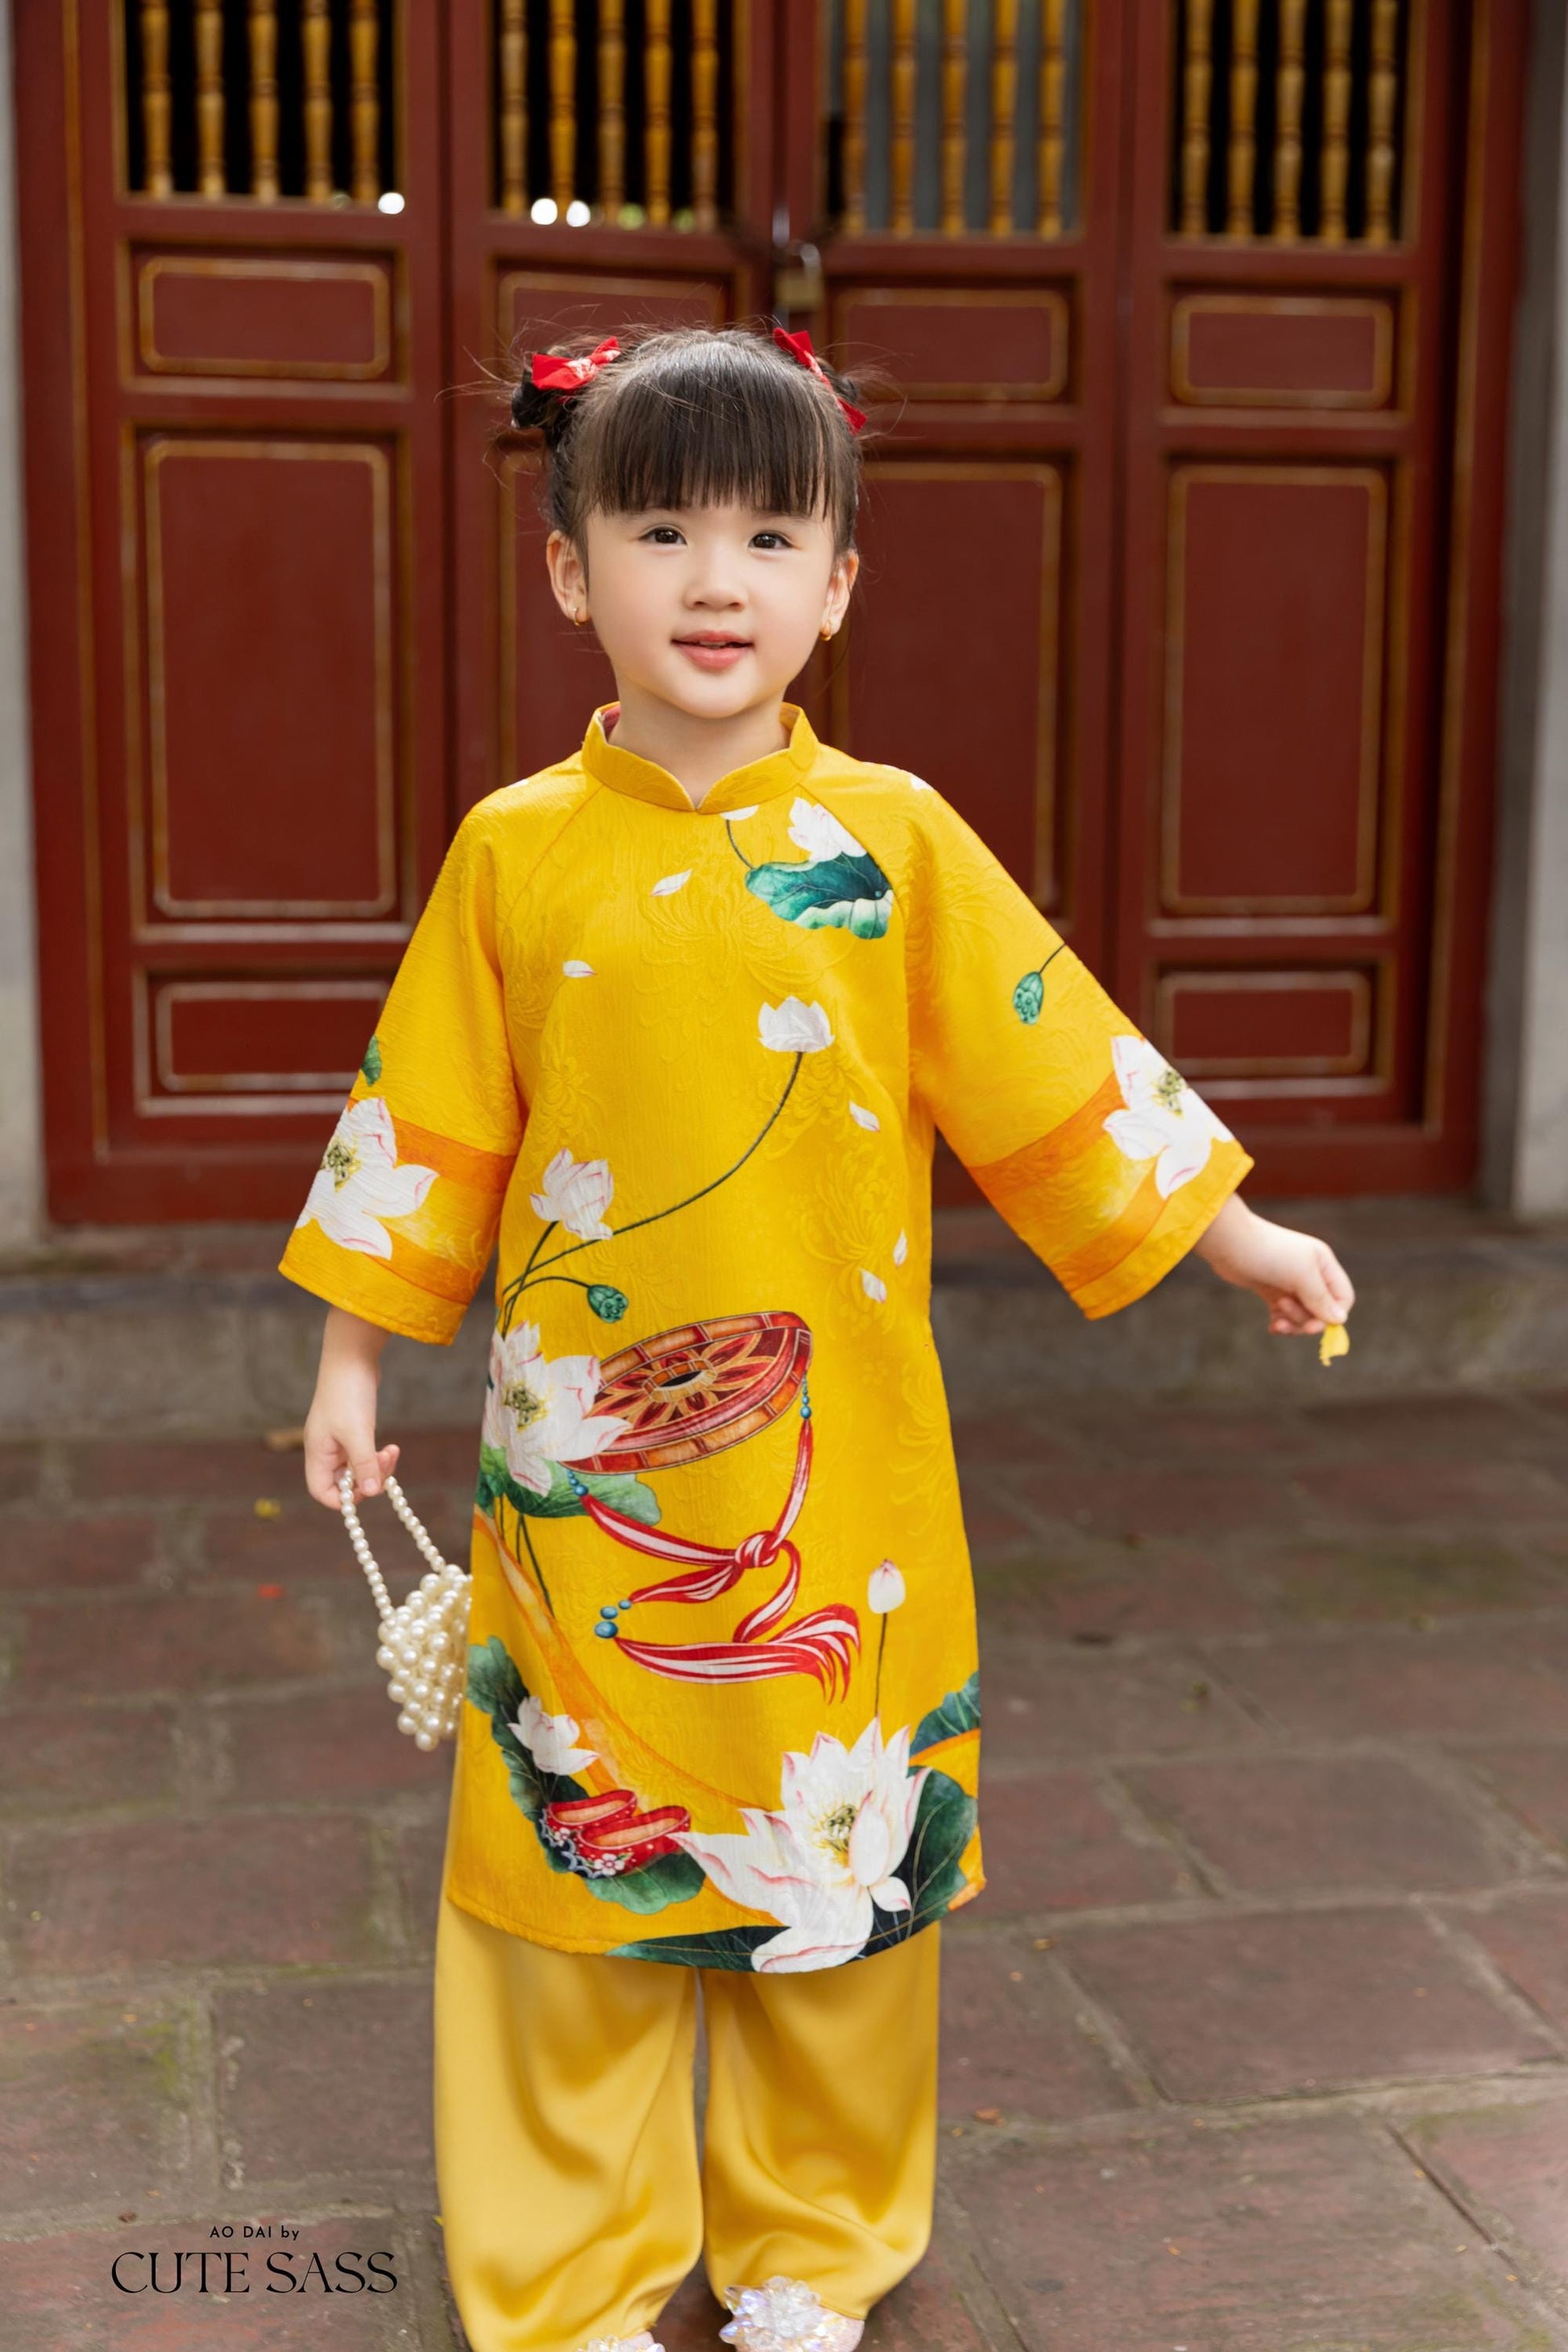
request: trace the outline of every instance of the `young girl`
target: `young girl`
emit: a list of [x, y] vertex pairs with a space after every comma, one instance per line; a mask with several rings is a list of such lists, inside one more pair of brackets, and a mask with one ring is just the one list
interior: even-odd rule
[[[651, 2323], [700, 2254], [742, 2352], [851, 2352], [869, 2307], [915, 2265], [929, 2242], [934, 2174], [939, 1920], [981, 1892], [975, 1612], [942, 1379], [929, 1323], [931, 1150], [939, 1126], [990, 1199], [1091, 1317], [1135, 1301], [1189, 1248], [1268, 1303], [1271, 1330], [1314, 1333], [1348, 1314], [1352, 1288], [1326, 1245], [1255, 1217], [1234, 1195], [1248, 1157], [1107, 996], [963, 819], [919, 776], [829, 750], [782, 692], [844, 618], [854, 583], [860, 411], [802, 337], [690, 330], [534, 360], [512, 413], [544, 430], [554, 594], [575, 624], [595, 625], [617, 684], [576, 751], [475, 807], [458, 829], [282, 1264], [331, 1307], [306, 1442], [307, 1485], [331, 1508], [345, 1467], [361, 1496], [378, 1493], [399, 1449], [375, 1443], [376, 1365], [386, 1331], [449, 1343], [499, 1238], [497, 1314], [481, 1431], [466, 1685], [412, 1694], [404, 1724], [430, 1747], [453, 1720], [458, 1736], [436, 1959], [437, 2162], [450, 2277], [473, 2352], [651, 2347]], [[710, 2063], [704, 2149], [697, 2150], [691, 2074], [700, 1978]]]

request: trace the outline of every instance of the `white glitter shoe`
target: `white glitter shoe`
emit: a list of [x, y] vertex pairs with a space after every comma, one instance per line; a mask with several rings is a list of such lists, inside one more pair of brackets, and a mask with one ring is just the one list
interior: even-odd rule
[[580, 2352], [664, 2352], [664, 2347], [656, 2342], [650, 2330], [645, 2329], [633, 2336], [625, 2337], [595, 2337], [580, 2348]]
[[853, 2352], [864, 2331], [865, 2320], [826, 2309], [814, 2289], [804, 2281], [775, 2273], [760, 2288], [731, 2286], [726, 2289], [723, 2301], [737, 2316], [719, 2332], [721, 2340], [735, 2345], [740, 2352]]

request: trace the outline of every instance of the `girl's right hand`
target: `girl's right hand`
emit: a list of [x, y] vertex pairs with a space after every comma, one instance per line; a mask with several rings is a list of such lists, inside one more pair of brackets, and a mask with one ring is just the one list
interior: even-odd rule
[[380, 1356], [387, 1335], [381, 1328], [334, 1307], [328, 1311], [316, 1387], [304, 1430], [305, 1483], [311, 1496], [329, 1509], [342, 1510], [338, 1481], [344, 1468], [353, 1468], [355, 1500], [380, 1493], [386, 1477], [395, 1468], [401, 1450], [395, 1443], [377, 1448], [375, 1433]]

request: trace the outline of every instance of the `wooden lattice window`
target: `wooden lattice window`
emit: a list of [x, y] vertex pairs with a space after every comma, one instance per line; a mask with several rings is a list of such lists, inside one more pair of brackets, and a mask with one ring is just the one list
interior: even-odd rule
[[162, 198], [183, 194], [268, 202], [288, 196], [322, 204], [358, 202], [401, 209], [394, 89], [395, 0], [123, 0], [126, 184], [132, 192]]
[[833, 0], [826, 14], [829, 102], [828, 209], [845, 234], [1060, 236], [1077, 226], [1083, 0]]
[[736, 0], [493, 0], [493, 196], [501, 211], [545, 224], [712, 230], [730, 215], [733, 205]]
[[1410, 0], [1177, 0], [1172, 98], [1171, 226], [1184, 236], [1385, 245], [1400, 235]]

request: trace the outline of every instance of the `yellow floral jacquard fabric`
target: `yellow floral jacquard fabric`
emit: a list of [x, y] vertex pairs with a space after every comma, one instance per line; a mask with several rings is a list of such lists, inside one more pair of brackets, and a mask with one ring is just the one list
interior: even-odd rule
[[787, 705], [788, 748], [728, 775], [698, 809], [669, 772], [616, 746], [596, 713], [579, 754], [479, 803], [458, 832], [282, 1262], [303, 1287], [395, 1332], [449, 1342], [498, 1242], [497, 1317], [478, 1454], [469, 1639], [444, 1893], [494, 1926], [552, 1947], [710, 1967], [817, 1969], [883, 1949], [974, 1895], [983, 1884], [976, 1800], [981, 1713], [973, 1595], [941, 1374], [930, 1328], [930, 1158], [939, 1127], [999, 1210], [1091, 1317], [1136, 1300], [1192, 1245], [1252, 1163], [1217, 1119], [1124, 1017], [964, 821], [921, 779], [832, 751]]

